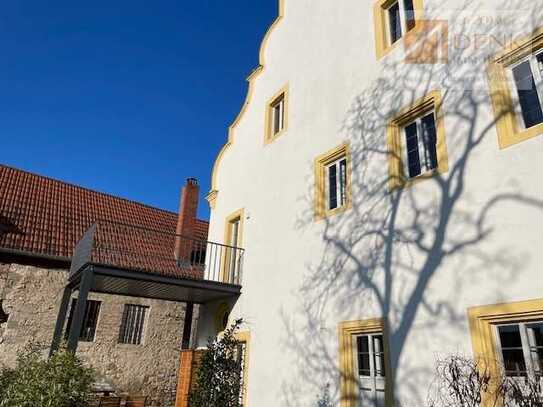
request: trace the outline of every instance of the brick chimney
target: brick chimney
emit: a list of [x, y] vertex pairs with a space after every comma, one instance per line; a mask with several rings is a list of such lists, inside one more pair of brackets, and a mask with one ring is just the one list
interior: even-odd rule
[[[197, 213], [199, 197], [199, 187], [197, 179], [193, 178], [188, 178], [184, 187], [182, 188], [181, 193], [178, 221], [175, 234], [187, 237], [193, 237], [195, 221], [197, 218]], [[175, 244], [175, 256], [177, 260], [185, 260], [190, 258], [190, 247], [183, 243], [181, 238], [177, 237]]]

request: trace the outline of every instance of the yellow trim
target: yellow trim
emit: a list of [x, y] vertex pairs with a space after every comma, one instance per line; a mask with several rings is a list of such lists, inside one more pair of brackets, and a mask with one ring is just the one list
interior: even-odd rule
[[[315, 212], [315, 219], [318, 220], [344, 212], [352, 207], [352, 164], [349, 143], [347, 142], [321, 155], [315, 159], [314, 169], [315, 171], [315, 196], [314, 200]], [[326, 166], [343, 157], [347, 159], [346, 180], [346, 202], [343, 206], [330, 210], [326, 209]]]
[[249, 331], [243, 331], [235, 333], [235, 338], [240, 342], [245, 344], [245, 353], [243, 371], [243, 389], [242, 387], [243, 395], [243, 401], [242, 405], [247, 407], [247, 396], [248, 390], [247, 392], [248, 374], [249, 363], [250, 347], [251, 335]]
[[375, 333], [382, 333], [383, 337], [385, 358], [385, 369], [386, 373], [385, 382], [385, 406], [390, 407], [393, 402], [393, 387], [390, 381], [391, 374], [390, 355], [388, 342], [388, 334], [385, 329], [384, 319], [380, 318], [363, 320], [341, 322], [338, 327], [339, 345], [340, 392], [340, 407], [357, 407], [360, 405], [359, 398], [359, 380], [357, 372], [355, 370], [355, 355], [353, 354], [354, 344], [353, 340], [354, 336]]
[[[495, 340], [495, 335], [493, 331], [493, 325], [512, 322], [539, 320], [543, 319], [543, 299], [537, 299], [534, 300], [474, 307], [468, 309], [468, 316], [472, 342], [474, 358], [480, 362], [483, 367], [488, 369], [492, 377], [497, 377], [500, 373], [500, 367], [498, 364], [499, 357]], [[483, 400], [482, 406], [493, 406], [493, 400]]]
[[259, 52], [259, 65], [247, 78], [248, 84], [248, 91], [244, 102], [240, 111], [228, 130], [228, 139], [226, 143], [220, 151], [213, 165], [211, 180], [211, 192], [215, 192], [212, 196], [213, 206], [210, 205], [211, 209], [214, 209], [216, 199], [218, 195], [217, 174], [220, 163], [225, 153], [233, 143], [234, 139], [234, 130], [241, 120], [246, 111], [249, 104], [252, 99], [254, 91], [254, 82], [263, 71], [265, 66], [265, 51], [272, 33], [277, 27], [285, 15], [285, 0], [278, 0], [278, 15], [276, 19], [270, 26], [263, 39]]
[[[398, 0], [377, 0], [374, 4], [373, 10], [374, 18], [374, 26], [375, 40], [376, 56], [378, 60], [390, 52], [398, 44], [402, 42], [400, 39], [393, 44], [389, 44], [388, 33], [388, 25], [386, 12], [391, 5]], [[418, 21], [422, 20], [423, 16], [423, 0], [413, 0], [413, 4], [415, 15], [415, 26], [412, 30], [416, 28], [418, 24]], [[402, 30], [402, 39], [406, 34]]]
[[509, 44], [489, 61], [487, 68], [488, 78], [491, 98], [496, 120], [496, 125], [500, 150], [508, 147], [539, 135], [543, 134], [543, 123], [521, 131], [521, 125], [514, 110], [512, 92], [506, 71], [508, 67], [525, 57], [543, 48], [543, 26], [534, 31], [531, 35], [517, 40]]
[[[287, 84], [271, 98], [266, 105], [265, 118], [265, 129], [264, 144], [266, 145], [274, 141], [283, 134], [287, 131], [288, 125], [288, 118], [289, 92], [289, 88]], [[281, 97], [283, 98], [283, 128], [276, 134], [272, 134], [272, 122], [273, 108]]]
[[[390, 190], [399, 187], [407, 187], [435, 175], [435, 173], [443, 173], [447, 172], [449, 168], [445, 132], [444, 116], [442, 106], [442, 99], [440, 91], [435, 90], [422, 97], [409, 106], [401, 110], [387, 125], [387, 138], [389, 162], [389, 186]], [[436, 128], [437, 146], [436, 146], [438, 165], [437, 169], [412, 179], [410, 179], [404, 174], [403, 155], [401, 138], [403, 126], [411, 122], [429, 111], [434, 111], [436, 123]]]
[[[231, 237], [231, 227], [235, 220], [239, 219], [239, 223], [238, 238], [237, 247], [242, 247], [243, 238], [244, 220], [244, 209], [242, 208], [229, 215], [226, 219], [225, 223], [224, 240], [224, 244], [228, 246], [232, 246]], [[226, 266], [229, 262], [231, 253], [227, 250], [222, 259], [221, 274], [221, 281], [225, 282], [229, 282], [229, 276], [226, 275], [228, 269]]]

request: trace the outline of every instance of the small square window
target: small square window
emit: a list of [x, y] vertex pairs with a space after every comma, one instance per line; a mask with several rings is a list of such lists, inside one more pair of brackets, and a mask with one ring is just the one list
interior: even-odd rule
[[139, 305], [125, 304], [119, 336], [119, 343], [126, 344], [140, 345], [143, 339], [146, 315], [148, 311], [148, 307]]
[[268, 143], [272, 141], [279, 136], [286, 130], [287, 126], [288, 102], [288, 92], [287, 88], [285, 88], [274, 96], [268, 104], [266, 115], [266, 129], [265, 142]]
[[446, 172], [448, 168], [447, 151], [446, 147], [440, 93], [436, 90], [405, 109], [388, 124], [388, 141], [390, 153], [390, 183], [391, 189], [404, 185], [416, 179], [431, 176], [435, 171]]
[[[82, 326], [80, 331], [79, 340], [85, 342], [93, 342], [95, 338], [96, 329], [100, 311], [101, 305], [100, 301], [87, 300], [86, 308]], [[72, 325], [75, 309], [77, 303], [77, 299], [73, 298], [72, 301], [66, 328], [65, 337], [67, 339]]]
[[315, 203], [316, 217], [320, 218], [337, 213], [350, 207], [350, 156], [348, 146], [345, 144], [317, 158], [315, 163], [316, 191]]

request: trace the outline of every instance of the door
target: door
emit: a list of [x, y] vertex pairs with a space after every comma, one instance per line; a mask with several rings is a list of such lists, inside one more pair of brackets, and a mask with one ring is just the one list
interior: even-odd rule
[[240, 230], [241, 220], [239, 217], [228, 222], [228, 226], [227, 245], [231, 247], [226, 248], [226, 256], [224, 280], [222, 281], [232, 283], [237, 281], [238, 265], [238, 249], [240, 237]]
[[385, 407], [385, 361], [383, 335], [380, 333], [370, 334], [357, 336], [355, 345], [357, 358], [356, 359], [358, 375], [359, 375], [359, 398], [361, 407]]

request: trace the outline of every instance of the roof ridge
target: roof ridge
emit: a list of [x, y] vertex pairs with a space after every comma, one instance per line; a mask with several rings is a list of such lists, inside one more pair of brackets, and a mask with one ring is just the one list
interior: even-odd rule
[[[43, 179], [52, 181], [64, 185], [93, 193], [107, 197], [115, 199], [124, 201], [128, 203], [134, 204], [139, 206], [173, 215], [178, 216], [178, 213], [146, 204], [137, 201], [122, 197], [114, 195], [110, 193], [100, 191], [79, 185], [58, 179], [52, 177], [46, 176], [29, 171], [18, 168], [13, 167], [5, 164], [0, 163], [0, 167], [2, 167]], [[209, 221], [207, 220], [197, 218], [197, 220], [209, 223]]]

